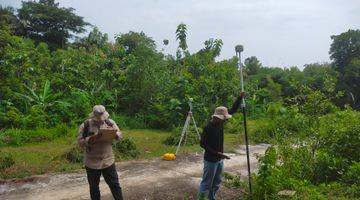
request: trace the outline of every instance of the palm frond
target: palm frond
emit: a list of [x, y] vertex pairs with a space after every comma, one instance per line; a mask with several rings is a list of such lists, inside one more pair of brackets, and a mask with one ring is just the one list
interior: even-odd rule
[[47, 79], [44, 85], [42, 99], [44, 103], [49, 96], [50, 90], [51, 90], [50, 85], [50, 81], [48, 80]]

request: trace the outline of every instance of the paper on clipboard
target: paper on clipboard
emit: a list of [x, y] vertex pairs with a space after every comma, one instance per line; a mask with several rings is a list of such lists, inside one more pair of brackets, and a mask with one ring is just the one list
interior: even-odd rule
[[117, 130], [116, 129], [108, 128], [100, 128], [99, 131], [100, 137], [96, 140], [101, 141], [111, 141], [116, 138], [116, 134]]

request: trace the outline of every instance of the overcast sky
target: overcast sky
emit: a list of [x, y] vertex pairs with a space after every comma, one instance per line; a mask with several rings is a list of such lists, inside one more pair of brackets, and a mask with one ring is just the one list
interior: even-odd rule
[[[158, 48], [161, 49], [163, 39], [169, 39], [170, 43], [166, 49], [167, 53], [175, 54], [177, 43], [175, 39], [175, 32], [177, 24], [184, 22], [188, 27], [188, 45], [191, 52], [196, 52], [204, 46], [203, 42], [210, 38], [217, 38], [222, 39], [224, 43], [220, 59], [228, 59], [234, 55], [234, 46], [239, 43], [244, 45], [244, 57], [257, 56], [264, 66], [277, 66], [282, 67], [297, 66], [301, 69], [304, 64], [329, 61], [328, 53], [331, 42], [330, 36], [344, 32], [350, 29], [360, 29], [360, 0], [222, 0], [127, 0], [60, 0], [60, 5], [64, 7], [74, 7], [78, 15], [83, 16], [85, 20], [98, 27], [103, 32], [108, 33], [111, 39], [116, 33], [125, 33], [129, 31], [143, 31], [157, 42]], [[1, 5], [8, 5], [18, 8], [21, 4], [21, 0], [0, 0]]]

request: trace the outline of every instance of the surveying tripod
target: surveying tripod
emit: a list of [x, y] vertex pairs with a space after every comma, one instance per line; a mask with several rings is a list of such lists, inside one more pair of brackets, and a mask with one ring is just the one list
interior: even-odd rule
[[175, 154], [176, 156], [178, 153], [178, 151], [181, 145], [182, 141], [184, 141], [184, 145], [186, 145], [186, 141], [188, 133], [189, 126], [191, 122], [192, 121], [194, 125], [197, 135], [200, 141], [200, 134], [198, 128], [196, 124], [196, 122], [193, 116], [192, 110], [193, 106], [192, 104], [193, 100], [192, 98], [189, 98], [188, 105], [189, 105], [189, 109], [185, 123], [182, 130], [180, 140], [177, 147]]

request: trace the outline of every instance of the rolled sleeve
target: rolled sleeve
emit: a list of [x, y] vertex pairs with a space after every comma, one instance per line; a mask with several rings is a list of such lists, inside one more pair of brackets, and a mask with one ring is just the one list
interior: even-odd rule
[[111, 121], [113, 124], [113, 128], [117, 130], [116, 134], [116, 138], [114, 138], [118, 141], [120, 141], [122, 138], [122, 133], [115, 121], [111, 120]]

